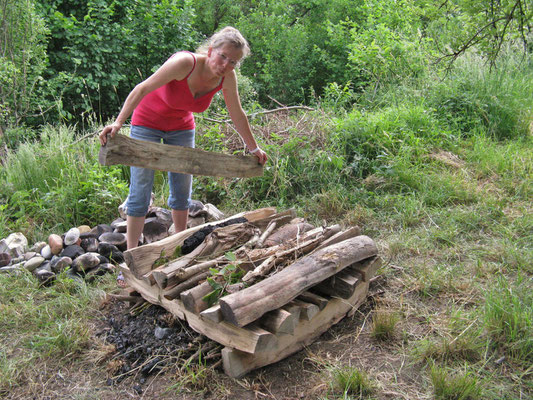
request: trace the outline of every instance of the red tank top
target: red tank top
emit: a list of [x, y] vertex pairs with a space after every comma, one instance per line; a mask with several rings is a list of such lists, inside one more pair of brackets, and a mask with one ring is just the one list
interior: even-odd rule
[[190, 90], [188, 83], [188, 79], [196, 65], [196, 58], [194, 54], [189, 52], [192, 56], [194, 60], [193, 68], [183, 80], [173, 80], [145, 96], [134, 110], [131, 122], [132, 125], [139, 125], [163, 131], [185, 130], [194, 129], [195, 127], [193, 112], [198, 113], [205, 111], [211, 103], [213, 97], [222, 87], [224, 79], [223, 77], [219, 85], [207, 93], [197, 98], [194, 97]]

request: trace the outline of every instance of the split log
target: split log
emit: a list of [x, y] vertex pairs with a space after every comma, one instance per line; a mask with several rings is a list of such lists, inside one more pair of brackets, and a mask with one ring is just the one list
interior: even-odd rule
[[294, 314], [282, 309], [278, 309], [269, 312], [262, 316], [258, 321], [259, 326], [274, 334], [281, 333], [292, 334], [297, 323], [298, 323], [298, 319], [296, 319]]
[[298, 238], [302, 234], [314, 228], [311, 224], [304, 222], [298, 222], [294, 223], [292, 222], [281, 227], [271, 234], [264, 243], [265, 247], [268, 247], [284, 243]]
[[313, 293], [309, 291], [306, 291], [302, 293], [297, 297], [297, 300], [299, 300], [317, 305], [319, 308], [321, 310], [325, 308], [329, 301], [328, 299], [317, 294]]
[[350, 298], [357, 286], [362, 280], [361, 274], [355, 271], [351, 271], [347, 268], [314, 286], [312, 289], [324, 294], [334, 297], [338, 297], [345, 299]]
[[357, 226], [351, 227], [345, 231], [341, 231], [340, 232], [340, 226], [336, 225], [333, 227], [338, 227], [339, 230], [337, 231], [327, 239], [319, 246], [314, 250], [316, 251], [336, 243], [361, 235], [361, 229]]
[[379, 256], [375, 256], [354, 264], [349, 268], [355, 270], [360, 273], [364, 282], [369, 282], [371, 278], [375, 275], [376, 271], [380, 268], [382, 264], [382, 260]]
[[186, 310], [197, 314], [204, 310], [208, 308], [208, 303], [202, 299], [214, 289], [211, 286], [208, 282], [203, 282], [203, 283], [185, 291], [180, 294], [180, 299], [181, 299]]
[[147, 168], [155, 170], [174, 172], [195, 175], [226, 177], [232, 178], [237, 177], [245, 178], [263, 175], [263, 167], [258, 162], [256, 156], [232, 155], [205, 151], [201, 149], [155, 143], [135, 139], [117, 133], [113, 138], [109, 137], [106, 145], [100, 148], [99, 157], [100, 164], [108, 166], [118, 164]]
[[163, 255], [168, 255], [173, 253], [177, 247], [182, 245], [187, 238], [205, 226], [218, 224], [225, 221], [236, 218], [243, 217], [252, 223], [258, 220], [262, 220], [276, 213], [275, 207], [269, 207], [247, 212], [239, 213], [224, 220], [208, 223], [191, 228], [168, 237], [157, 242], [137, 247], [124, 252], [124, 257], [129, 270], [133, 273], [135, 277], [139, 278], [153, 269], [153, 263]]
[[275, 252], [278, 246], [275, 246], [269, 250], [270, 255], [265, 259], [253, 271], [249, 271], [242, 279], [243, 282], [250, 284], [261, 277], [265, 277], [276, 264], [280, 265], [288, 261], [293, 257], [296, 258], [299, 256], [305, 255], [315, 249], [321, 242], [329, 237], [329, 235], [333, 235], [341, 227], [335, 226], [321, 230], [321, 235], [300, 243], [295, 246], [283, 251]]
[[253, 224], [263, 231], [265, 230], [272, 220], [276, 219], [278, 222], [278, 227], [282, 224], [279, 222], [287, 223], [296, 217], [296, 212], [293, 208], [282, 212], [271, 215], [268, 215], [261, 219], [256, 219]]
[[366, 236], [358, 236], [330, 246], [302, 258], [276, 274], [254, 285], [236, 293], [228, 295], [220, 299], [221, 310], [225, 320], [239, 326], [243, 326], [255, 320], [267, 312], [275, 309], [295, 298], [302, 292], [335, 274], [349, 265], [377, 254], [377, 249], [372, 239]]
[[200, 318], [208, 320], [217, 323], [222, 321], [223, 319], [222, 314], [220, 310], [220, 305], [216, 305], [206, 309], [201, 312], [200, 313]]
[[175, 286], [170, 289], [166, 290], [164, 296], [168, 300], [173, 300], [177, 298], [182, 292], [195, 286], [200, 282], [204, 280], [212, 274], [208, 270], [208, 272], [201, 273], [191, 277]]

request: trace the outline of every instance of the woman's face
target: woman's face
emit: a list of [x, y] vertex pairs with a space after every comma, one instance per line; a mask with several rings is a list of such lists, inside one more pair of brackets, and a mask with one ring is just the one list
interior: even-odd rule
[[229, 44], [225, 44], [217, 48], [209, 48], [208, 55], [208, 61], [211, 68], [214, 74], [221, 77], [223, 76], [237, 67], [243, 55], [242, 49], [236, 49], [233, 45]]

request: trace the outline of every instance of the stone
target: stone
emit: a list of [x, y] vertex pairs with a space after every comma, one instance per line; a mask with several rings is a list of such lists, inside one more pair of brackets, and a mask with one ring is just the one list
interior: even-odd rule
[[143, 233], [146, 243], [152, 243], [165, 238], [169, 236], [168, 231], [168, 227], [164, 224], [160, 222], [157, 218], [154, 217], [146, 219], [144, 224]]
[[36, 255], [40, 255], [41, 254], [33, 251], [29, 251], [24, 254], [24, 258], [26, 261], [36, 256]]
[[1, 239], [0, 242], [0, 253], [2, 253], [7, 252], [8, 248], [7, 242], [6, 239]]
[[10, 263], [12, 258], [10, 254], [6, 252], [0, 252], [0, 268], [3, 267], [8, 266]]
[[98, 276], [102, 276], [108, 273], [112, 273], [114, 271], [114, 267], [112, 264], [108, 263], [102, 263], [97, 266], [86, 273], [85, 278], [86, 280], [91, 281], [96, 277]]
[[80, 272], [82, 273], [91, 269], [97, 266], [100, 262], [98, 257], [98, 253], [85, 253], [74, 259], [72, 263], [72, 267], [76, 272]]
[[50, 247], [51, 251], [53, 255], [58, 255], [61, 251], [63, 248], [63, 242], [62, 237], [56, 234], [50, 234], [48, 238], [48, 244]]
[[97, 253], [98, 255], [99, 261], [100, 259], [100, 264], [105, 264], [110, 263], [110, 260], [106, 257], [102, 255]]
[[84, 283], [85, 282], [83, 278], [72, 269], [70, 269], [66, 272], [66, 276], [71, 279], [80, 283]]
[[116, 232], [106, 232], [101, 235], [98, 239], [100, 243], [108, 243], [113, 245], [117, 247], [120, 251], [125, 251], [127, 247], [127, 239], [125, 234]]
[[205, 205], [207, 216], [207, 221], [218, 221], [224, 219], [225, 216], [217, 207], [210, 203], [208, 203]]
[[36, 271], [45, 270], [47, 271], [52, 272], [51, 267], [51, 262], [47, 260], [45, 260], [38, 268], [34, 270], [34, 275]]
[[78, 227], [78, 229], [80, 233], [80, 235], [83, 233], [87, 233], [91, 231], [91, 227], [87, 225], [82, 225]]
[[107, 243], [100, 243], [98, 247], [98, 253], [103, 256], [107, 258], [113, 262], [118, 264], [124, 262], [124, 257], [122, 251], [121, 251], [115, 246], [111, 244]]
[[0, 269], [0, 273], [5, 273], [17, 275], [21, 273], [22, 272], [22, 268], [20, 264], [18, 265], [9, 266], [1, 267]]
[[53, 255], [51, 249], [52, 248], [48, 245], [45, 245], [41, 251], [41, 256], [48, 260], [50, 260], [51, 259]]
[[8, 251], [12, 257], [18, 257], [23, 255], [27, 250], [28, 246], [28, 242], [26, 237], [20, 232], [10, 234], [5, 240], [7, 245]]
[[77, 244], [76, 243], [80, 237], [80, 232], [78, 228], [72, 228], [65, 234], [64, 241], [65, 246], [69, 246], [75, 244]]
[[154, 332], [154, 336], [158, 339], [161, 340], [169, 336], [172, 330], [171, 328], [162, 328], [158, 326], [157, 325]]
[[204, 204], [200, 201], [196, 200], [191, 200], [188, 211], [189, 216], [193, 217], [199, 217], [197, 216], [205, 215], [206, 212]]
[[44, 257], [40, 256], [36, 256], [28, 260], [24, 265], [24, 266], [28, 271], [32, 272], [38, 268], [44, 263], [45, 259]]
[[99, 237], [100, 236], [104, 233], [109, 232], [113, 232], [113, 228], [109, 225], [105, 224], [101, 224], [96, 226], [89, 232], [96, 235], [95, 236], [95, 237]]
[[109, 225], [114, 229], [112, 230], [116, 230], [118, 225], [122, 225], [122, 224], [126, 223], [126, 220], [120, 217], [116, 219]]
[[80, 245], [85, 251], [86, 252], [97, 252], [99, 242], [98, 242], [97, 238], [92, 237], [88, 237], [81, 240], [81, 244]]
[[54, 273], [45, 269], [40, 269], [36, 271], [35, 271], [34, 275], [35, 275], [41, 285], [45, 286], [51, 284], [54, 280], [56, 276]]
[[120, 217], [125, 220], [127, 219], [127, 208], [126, 203], [127, 205], [128, 198], [126, 198], [126, 199], [120, 206], [119, 204], [118, 210]]
[[42, 241], [38, 242], [36, 242], [30, 249], [30, 251], [33, 251], [37, 253], [41, 253], [41, 251], [47, 244], [46, 242]]
[[56, 262], [51, 262], [51, 268], [53, 272], [58, 273], [62, 272], [64, 270], [68, 267], [72, 265], [73, 260], [69, 257], [58, 257]]
[[157, 218], [157, 220], [161, 223], [166, 226], [167, 230], [169, 229], [172, 224], [173, 223], [171, 210], [159, 207], [153, 207], [147, 215], [148, 218]]
[[81, 255], [85, 253], [85, 252], [81, 246], [75, 245], [72, 245], [65, 247], [59, 255], [61, 257], [68, 257], [74, 260], [76, 258]]

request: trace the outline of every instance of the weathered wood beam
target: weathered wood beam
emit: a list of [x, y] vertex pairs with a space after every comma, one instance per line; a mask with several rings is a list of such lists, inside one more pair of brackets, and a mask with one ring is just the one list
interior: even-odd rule
[[100, 147], [99, 158], [99, 163], [106, 166], [118, 164], [187, 174], [219, 177], [244, 178], [262, 176], [263, 168], [256, 156], [232, 155], [205, 151], [200, 149], [149, 142], [131, 138], [117, 133], [113, 138], [108, 137], [107, 145]]

